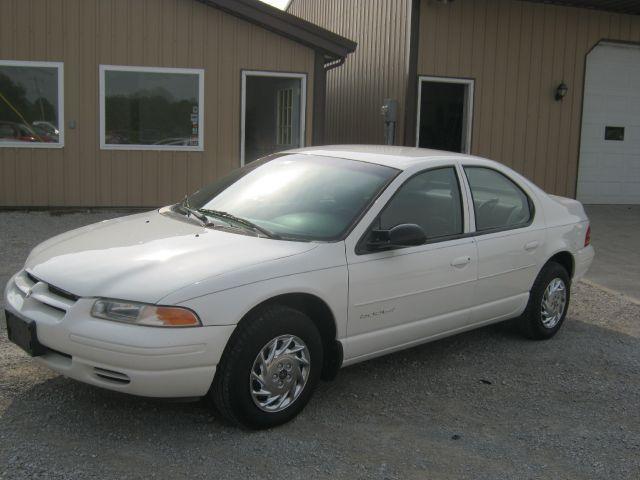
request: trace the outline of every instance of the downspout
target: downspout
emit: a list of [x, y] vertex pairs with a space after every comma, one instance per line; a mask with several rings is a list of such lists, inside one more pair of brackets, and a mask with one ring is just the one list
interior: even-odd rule
[[326, 80], [327, 72], [344, 64], [345, 62], [345, 57], [336, 58], [327, 61], [323, 52], [317, 50], [315, 54], [314, 78], [313, 113], [312, 145], [323, 145], [325, 142], [325, 128], [326, 106]]
[[421, 0], [410, 0], [410, 16], [408, 42], [408, 63], [406, 83], [405, 102], [404, 143], [405, 146], [417, 146], [417, 111], [418, 107], [417, 103], [418, 93], [418, 75], [417, 66], [418, 62], [420, 15]]

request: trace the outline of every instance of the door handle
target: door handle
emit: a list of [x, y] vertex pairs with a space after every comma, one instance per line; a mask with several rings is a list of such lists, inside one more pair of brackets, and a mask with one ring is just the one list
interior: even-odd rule
[[526, 243], [524, 246], [524, 250], [528, 251], [532, 251], [536, 249], [539, 246], [539, 242], [537, 241], [533, 241]]
[[451, 266], [459, 268], [463, 267], [471, 262], [471, 257], [469, 256], [464, 256], [462, 257], [458, 257], [452, 260], [450, 264], [451, 264]]

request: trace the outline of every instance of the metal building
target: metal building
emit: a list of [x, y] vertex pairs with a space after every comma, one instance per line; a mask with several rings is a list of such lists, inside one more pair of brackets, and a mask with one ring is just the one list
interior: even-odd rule
[[379, 109], [387, 97], [399, 102], [395, 143], [469, 152], [495, 159], [518, 170], [550, 192], [577, 197], [587, 203], [640, 203], [640, 1], [636, 0], [314, 0], [293, 0], [287, 11], [357, 41], [359, 50], [346, 60], [344, 67], [328, 74], [327, 143], [383, 143], [385, 126]]
[[325, 77], [327, 69], [336, 66], [357, 47], [354, 42], [255, 0], [0, 0], [0, 206], [154, 206], [172, 203], [206, 183], [266, 153], [323, 141]]

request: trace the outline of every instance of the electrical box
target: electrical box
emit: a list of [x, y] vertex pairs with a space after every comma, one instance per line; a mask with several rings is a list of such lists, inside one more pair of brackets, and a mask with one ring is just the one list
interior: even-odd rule
[[381, 108], [381, 113], [384, 118], [384, 122], [397, 122], [398, 108], [398, 102], [393, 99], [385, 99]]
[[393, 99], [385, 99], [381, 108], [381, 114], [384, 120], [384, 143], [388, 145], [393, 145], [395, 142], [395, 135], [398, 112], [398, 102]]

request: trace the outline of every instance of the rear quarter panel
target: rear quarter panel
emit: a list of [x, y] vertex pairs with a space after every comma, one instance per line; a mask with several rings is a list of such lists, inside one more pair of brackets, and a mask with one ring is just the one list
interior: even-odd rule
[[588, 218], [581, 203], [575, 200], [551, 195], [545, 195], [541, 199], [545, 212], [545, 218], [547, 225], [547, 250], [548, 258], [561, 251], [568, 251], [575, 255], [584, 248], [584, 242], [589, 222]]

